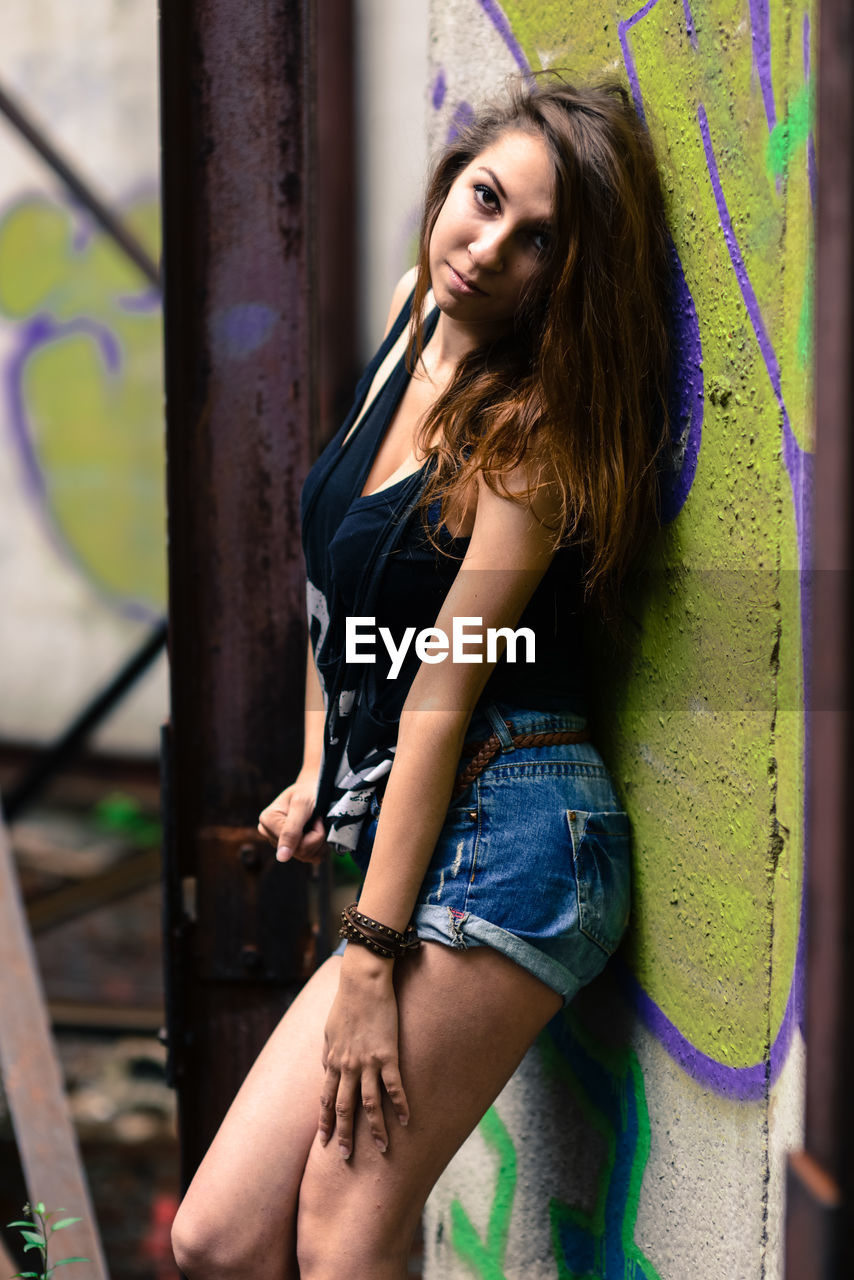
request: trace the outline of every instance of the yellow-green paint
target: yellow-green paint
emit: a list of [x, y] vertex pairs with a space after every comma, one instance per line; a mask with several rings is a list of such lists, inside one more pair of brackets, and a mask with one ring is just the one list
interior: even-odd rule
[[[770, 4], [770, 75], [775, 123], [771, 128], [755, 62], [748, 0], [710, 0], [691, 4], [696, 46], [689, 37], [682, 0], [660, 0], [625, 33], [646, 114], [660, 153], [674, 240], [699, 319], [705, 389], [702, 444], [694, 483], [682, 513], [662, 537], [652, 576], [635, 594], [631, 609], [642, 621], [637, 645], [601, 662], [601, 739], [634, 822], [636, 862], [635, 909], [626, 953], [644, 989], [691, 1045], [728, 1067], [748, 1066], [764, 1059], [780, 1024], [793, 981], [800, 916], [803, 857], [803, 721], [798, 538], [792, 485], [782, 457], [782, 414], [723, 232], [697, 116], [702, 103], [733, 231], [779, 368], [779, 388], [797, 443], [809, 449], [811, 438], [810, 348], [813, 216], [806, 160], [814, 99], [803, 64], [803, 10], [788, 3]], [[618, 27], [641, 9], [641, 3], [588, 5], [537, 0], [508, 0], [501, 6], [531, 66], [561, 66], [581, 80], [612, 71], [627, 79]]]
[[[161, 312], [144, 279], [113, 242], [97, 230], [80, 243], [75, 243], [75, 220], [68, 208], [37, 197], [18, 201], [0, 219], [0, 313], [17, 326], [18, 359], [8, 365], [7, 400], [17, 407], [17, 428], [39, 500], [65, 550], [102, 593], [118, 604], [161, 612], [165, 605], [165, 514]], [[157, 204], [148, 197], [124, 209], [125, 219], [156, 260], [160, 249]]]

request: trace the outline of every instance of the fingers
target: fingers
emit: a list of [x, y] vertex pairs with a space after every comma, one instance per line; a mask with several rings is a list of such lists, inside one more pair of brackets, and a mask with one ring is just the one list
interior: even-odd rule
[[321, 1145], [326, 1146], [332, 1136], [335, 1126], [335, 1109], [340, 1077], [340, 1072], [325, 1064], [325, 1078], [320, 1100], [320, 1111], [318, 1125], [318, 1134]]
[[396, 1059], [388, 1062], [382, 1066], [382, 1081], [400, 1125], [404, 1127], [408, 1125], [410, 1116], [408, 1103]]
[[[315, 817], [301, 836], [300, 842], [293, 850], [291, 856], [301, 861], [314, 864], [321, 862], [325, 857], [327, 852], [326, 835], [324, 824], [320, 817]], [[277, 853], [281, 860], [287, 860], [281, 857], [281, 849]]]
[[301, 792], [294, 786], [287, 789], [259, 815], [258, 832], [272, 844], [276, 846], [278, 860], [287, 861], [294, 857], [307, 862], [319, 862], [325, 854], [325, 832], [322, 821], [318, 816], [310, 821], [314, 806], [314, 796], [308, 792]]
[[338, 1082], [338, 1090], [334, 1110], [338, 1147], [343, 1158], [348, 1159], [352, 1153], [353, 1143], [354, 1114], [358, 1091], [358, 1077], [353, 1072], [345, 1072], [340, 1075]]
[[[352, 1155], [356, 1106], [360, 1099], [374, 1144], [383, 1154], [389, 1149], [389, 1139], [382, 1103], [382, 1088], [388, 1093], [400, 1124], [406, 1127], [409, 1119], [409, 1109], [397, 1067], [390, 1064], [382, 1071], [382, 1079], [376, 1069], [365, 1070], [360, 1077], [353, 1071], [340, 1071], [326, 1062], [324, 1066], [326, 1074], [320, 1101], [318, 1132], [321, 1145], [326, 1146], [335, 1132], [340, 1153], [345, 1160]], [[359, 1098], [359, 1083], [361, 1083], [361, 1098]]]
[[385, 1122], [382, 1104], [380, 1079], [376, 1070], [363, 1072], [361, 1087], [361, 1101], [368, 1123], [369, 1130], [376, 1146], [383, 1154], [387, 1151], [389, 1143]]

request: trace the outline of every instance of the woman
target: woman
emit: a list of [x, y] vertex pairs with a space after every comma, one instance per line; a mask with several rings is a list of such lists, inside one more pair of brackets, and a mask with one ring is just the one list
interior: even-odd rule
[[428, 188], [418, 264], [394, 292], [385, 340], [359, 387], [353, 412], [306, 481], [303, 512], [312, 648], [308, 662], [304, 761], [298, 777], [261, 815], [260, 827], [283, 859], [319, 860], [327, 842], [352, 851], [366, 872], [358, 903], [344, 914], [345, 945], [309, 981], [259, 1056], [185, 1198], [173, 1232], [177, 1260], [190, 1277], [401, 1277], [424, 1201], [440, 1172], [495, 1098], [542, 1027], [603, 966], [625, 927], [628, 905], [628, 825], [587, 731], [578, 619], [584, 602], [608, 602], [656, 517], [655, 457], [665, 418], [667, 237], [655, 156], [626, 94], [615, 84], [577, 90], [551, 74], [514, 90], [506, 104], [488, 108], [445, 150]]

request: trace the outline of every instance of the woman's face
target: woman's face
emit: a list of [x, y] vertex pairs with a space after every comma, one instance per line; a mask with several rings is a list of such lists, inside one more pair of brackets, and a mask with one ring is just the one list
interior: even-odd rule
[[429, 263], [432, 288], [440, 310], [454, 320], [481, 328], [505, 328], [517, 309], [525, 288], [540, 269], [541, 255], [552, 233], [554, 193], [553, 168], [542, 137], [513, 129], [478, 155], [456, 178], [434, 224], [429, 246]]

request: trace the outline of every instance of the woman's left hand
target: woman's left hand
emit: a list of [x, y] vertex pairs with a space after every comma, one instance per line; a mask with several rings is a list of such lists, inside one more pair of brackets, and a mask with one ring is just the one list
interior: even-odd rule
[[323, 1060], [325, 1079], [320, 1103], [319, 1136], [322, 1145], [326, 1145], [336, 1129], [338, 1145], [344, 1159], [352, 1154], [355, 1116], [359, 1104], [364, 1108], [372, 1138], [382, 1153], [387, 1150], [389, 1141], [382, 1104], [383, 1089], [387, 1093], [401, 1126], [408, 1123], [409, 1109], [399, 1070], [398, 1031], [398, 1008], [392, 980], [392, 962], [375, 956], [364, 948], [350, 943], [343, 958], [338, 992], [326, 1023]]

